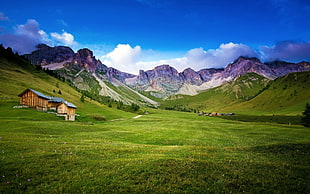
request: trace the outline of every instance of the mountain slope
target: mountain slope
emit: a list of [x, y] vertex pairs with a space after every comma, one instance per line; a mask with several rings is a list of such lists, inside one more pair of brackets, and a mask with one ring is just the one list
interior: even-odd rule
[[171, 100], [167, 100], [161, 103], [162, 108], [185, 111], [192, 110], [210, 112], [230, 112], [250, 114], [264, 114], [268, 113], [270, 114], [277, 113], [293, 115], [299, 114], [303, 111], [305, 104], [310, 102], [310, 71], [306, 71], [304, 72], [297, 72], [288, 74], [275, 80], [269, 80], [259, 75], [252, 73], [242, 76], [236, 80], [222, 85], [218, 87], [210, 89], [195, 96], [187, 96], [179, 95], [170, 97]]
[[[35, 69], [35, 67], [19, 56], [13, 55], [11, 57], [0, 55], [0, 81], [1, 85], [0, 90], [0, 101], [5, 104], [10, 103], [13, 105], [19, 105], [19, 99], [17, 95], [26, 89], [31, 88], [50, 96], [60, 97], [74, 104], [78, 107], [77, 112], [81, 117], [77, 117], [77, 121], [82, 121], [87, 120], [92, 121], [92, 115], [97, 115], [104, 116], [107, 120], [123, 118], [129, 118], [134, 116], [134, 114], [107, 107], [89, 99], [85, 97], [85, 102], [81, 102], [81, 96], [82, 94], [77, 91], [66, 83], [59, 80], [47, 74], [40, 70]], [[46, 117], [47, 113], [41, 113]]]
[[180, 95], [172, 96], [165, 101], [161, 103], [161, 108], [179, 110], [197, 110], [209, 112], [218, 111], [228, 106], [248, 100], [254, 97], [262, 90], [266, 87], [270, 80], [264, 77], [254, 73], [250, 73], [240, 77], [234, 81], [226, 83], [218, 87], [210, 89], [206, 91], [202, 92], [197, 95], [193, 96]]
[[[133, 103], [149, 106], [157, 106], [157, 102], [146, 97], [136, 91], [134, 91], [123, 84], [124, 79], [133, 77], [133, 75], [119, 71], [113, 68], [109, 68], [103, 64], [93, 56], [93, 52], [86, 48], [78, 50], [76, 54], [68, 47], [56, 46], [58, 47], [50, 47], [42, 44], [37, 46], [38, 50], [24, 56], [34, 64], [53, 71], [61, 77], [73, 83], [75, 87], [82, 91], [86, 91], [92, 96], [98, 95], [108, 97], [112, 99], [129, 105]], [[106, 84], [108, 82], [111, 84]]]
[[256, 97], [250, 100], [235, 106], [230, 107], [231, 110], [235, 109], [241, 111], [247, 112], [249, 110], [254, 110], [264, 112], [274, 113], [289, 114], [301, 114], [305, 107], [306, 103], [310, 103], [310, 71], [306, 71], [304, 72], [290, 73], [271, 82], [270, 86], [259, 95]]

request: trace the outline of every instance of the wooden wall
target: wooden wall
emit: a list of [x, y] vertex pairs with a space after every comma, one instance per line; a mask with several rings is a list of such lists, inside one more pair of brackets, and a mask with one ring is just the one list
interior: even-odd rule
[[61, 103], [57, 108], [57, 113], [60, 114], [66, 114], [67, 112], [67, 106], [63, 103]]
[[75, 109], [67, 106], [66, 104], [62, 103], [57, 107], [57, 112], [58, 114], [62, 114], [75, 115]]
[[21, 96], [20, 100], [20, 104], [23, 105], [27, 105], [27, 106], [35, 108], [39, 110], [46, 111], [47, 111], [48, 105], [48, 99], [45, 99], [40, 97], [34, 93], [32, 91], [28, 90]]

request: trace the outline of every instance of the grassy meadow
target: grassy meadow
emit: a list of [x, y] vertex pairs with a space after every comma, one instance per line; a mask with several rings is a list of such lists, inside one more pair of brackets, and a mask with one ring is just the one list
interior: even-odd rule
[[309, 193], [310, 167], [309, 163], [310, 159], [310, 130], [298, 125], [287, 125], [232, 121], [211, 117], [199, 117], [195, 114], [170, 111], [150, 110], [150, 114], [135, 119], [124, 115], [123, 120], [97, 121], [85, 121], [67, 122], [55, 116], [30, 109], [15, 109], [11, 107], [19, 101], [0, 99], [0, 167], [1, 171], [0, 184], [0, 193], [126, 193], [130, 192], [165, 193], [236, 193], [240, 192], [253, 193]]
[[[65, 83], [38, 70], [22, 59], [16, 58], [14, 62], [4, 59], [0, 61], [0, 193], [244, 193], [310, 193], [310, 130], [294, 123], [279, 124], [262, 120], [257, 117], [245, 118], [253, 122], [232, 121], [216, 117], [196, 116], [198, 114], [154, 109], [143, 109], [151, 113], [135, 119], [136, 114], [126, 112], [105, 106], [87, 98], [82, 102], [80, 93]], [[27, 88], [31, 88], [48, 95], [60, 97], [76, 105], [78, 117], [74, 122], [64, 121], [64, 118], [30, 109], [17, 109], [13, 107], [19, 104], [18, 94]], [[274, 90], [289, 92], [292, 96], [288, 102], [299, 101], [298, 94], [306, 94], [308, 85], [297, 82], [300, 86], [296, 88], [279, 79], [284, 88], [270, 86]], [[213, 98], [215, 103], [223, 104], [227, 98]], [[222, 95], [220, 91], [210, 90], [218, 97]], [[250, 112], [252, 104], [243, 105]], [[256, 103], [263, 103], [264, 95]], [[292, 112], [300, 111], [300, 108], [292, 108]], [[254, 85], [254, 91], [261, 89]], [[196, 97], [204, 99], [203, 94]], [[302, 102], [308, 99], [307, 94]]]

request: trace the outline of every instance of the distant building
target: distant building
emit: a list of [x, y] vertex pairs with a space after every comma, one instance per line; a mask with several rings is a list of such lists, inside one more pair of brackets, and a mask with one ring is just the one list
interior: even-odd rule
[[65, 120], [69, 120], [74, 121], [75, 119], [75, 111], [77, 108], [75, 105], [62, 99], [63, 98], [47, 96], [39, 92], [29, 88], [25, 90], [25, 91], [18, 95], [20, 98], [20, 104], [28, 107], [37, 109], [37, 110], [45, 112], [49, 110], [53, 110], [56, 111], [58, 116], [64, 116]]

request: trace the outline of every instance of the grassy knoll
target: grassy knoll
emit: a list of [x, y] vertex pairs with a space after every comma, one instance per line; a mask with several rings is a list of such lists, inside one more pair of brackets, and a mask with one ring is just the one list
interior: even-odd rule
[[135, 119], [127, 117], [123, 120], [100, 122], [66, 122], [48, 114], [26, 109], [12, 109], [11, 105], [16, 103], [1, 99], [0, 108], [0, 193], [119, 193], [138, 192], [171, 193], [207, 193], [232, 192], [265, 193], [269, 192], [284, 193], [309, 193], [310, 162], [310, 131], [302, 126], [258, 123], [247, 123], [208, 117], [199, 117], [195, 114], [169, 111], [150, 110], [151, 114]]
[[182, 96], [182, 95], [170, 97], [174, 100], [167, 100], [161, 103], [161, 108], [185, 111], [190, 111], [197, 110], [207, 112], [222, 112], [226, 113], [233, 112], [238, 114], [253, 115], [270, 115], [274, 114], [283, 115], [289, 115], [291, 116], [299, 114], [300, 115], [304, 109], [305, 105], [310, 102], [310, 71], [304, 71], [306, 72], [291, 73], [272, 81], [270, 81], [263, 77], [253, 73], [242, 76], [236, 80], [208, 90], [200, 93], [194, 96]]

